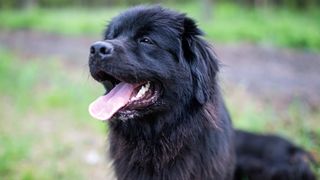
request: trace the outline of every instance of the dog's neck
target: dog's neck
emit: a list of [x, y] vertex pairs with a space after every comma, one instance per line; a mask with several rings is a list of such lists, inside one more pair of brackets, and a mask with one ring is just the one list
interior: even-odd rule
[[[203, 122], [197, 122], [204, 114], [193, 111], [181, 115], [179, 110], [175, 109], [175, 113], [162, 114], [158, 117], [154, 116], [144, 119], [139, 122], [121, 122], [121, 127], [110, 126], [110, 132], [111, 148], [112, 157], [116, 160], [125, 156], [130, 156], [130, 162], [142, 164], [157, 164], [160, 162], [164, 163], [169, 161], [176, 157], [177, 155], [185, 145], [193, 143], [191, 141], [202, 133], [199, 130], [205, 126]], [[198, 124], [190, 128], [189, 121], [194, 121], [191, 123]]]
[[[225, 136], [228, 130], [224, 129], [220, 129], [220, 127], [228, 127], [219, 124], [224, 122], [217, 118], [218, 116], [217, 104], [207, 104], [196, 109], [189, 107], [189, 111], [183, 114], [180, 109], [175, 109], [174, 111], [167, 114], [163, 114], [155, 119], [144, 119], [144, 122], [136, 124], [138, 122], [128, 122], [122, 123], [121, 127], [113, 126], [110, 127], [110, 139], [111, 143], [110, 150], [114, 163], [116, 171], [126, 169], [127, 169], [130, 174], [132, 170], [137, 168], [148, 173], [156, 174], [160, 174], [168, 168], [168, 166], [172, 167], [176, 159], [191, 158], [182, 161], [190, 161], [195, 166], [197, 166], [192, 158], [192, 154], [203, 153], [203, 154], [212, 153], [218, 154], [221, 152], [211, 152], [214, 151], [221, 151], [217, 147], [209, 149], [212, 146], [217, 146], [223, 148], [227, 144], [219, 144], [222, 142], [208, 142], [203, 139], [212, 139], [212, 136]], [[117, 172], [118, 175], [127, 172]], [[202, 160], [204, 164], [208, 160]], [[208, 162], [212, 162], [211, 158]], [[191, 122], [193, 125], [189, 126]], [[217, 155], [215, 158], [219, 158]]]

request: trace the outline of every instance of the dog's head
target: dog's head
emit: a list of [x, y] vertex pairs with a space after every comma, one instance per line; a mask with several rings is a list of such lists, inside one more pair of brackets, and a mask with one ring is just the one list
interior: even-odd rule
[[141, 119], [141, 117], [163, 115], [163, 113], [170, 112], [179, 107], [190, 108], [204, 104], [211, 99], [215, 89], [215, 78], [218, 67], [216, 59], [213, 54], [211, 49], [205, 41], [201, 39], [202, 32], [198, 29], [194, 21], [182, 14], [156, 6], [147, 7], [143, 6], [139, 6], [128, 10], [113, 19], [108, 26], [105, 32], [104, 39], [93, 44], [90, 49], [89, 65], [91, 74], [94, 79], [100, 82], [106, 87], [107, 93], [99, 98], [89, 106], [89, 110], [92, 116], [102, 120], [111, 119], [120, 119], [124, 120], [133, 119]]

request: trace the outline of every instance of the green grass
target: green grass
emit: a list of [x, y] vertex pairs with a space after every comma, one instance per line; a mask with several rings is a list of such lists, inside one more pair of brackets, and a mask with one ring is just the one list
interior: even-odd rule
[[[24, 61], [16, 60], [19, 58], [3, 51], [0, 51], [0, 87], [2, 94], [11, 97], [17, 109], [24, 112], [31, 110], [31, 108], [40, 112], [50, 109], [62, 110], [66, 110], [79, 119], [79, 122], [84, 121], [90, 116], [82, 110], [88, 108], [83, 104], [87, 104], [98, 94], [103, 91], [103, 87], [96, 88], [92, 88], [92, 85], [89, 80], [89, 74], [84, 74], [78, 71], [74, 72], [70, 69], [63, 67], [64, 65], [53, 59], [45, 61], [41, 60], [30, 60]], [[86, 80], [83, 82], [83, 77]]]
[[83, 9], [36, 9], [23, 11], [9, 10], [1, 10], [0, 17], [3, 21], [0, 26], [0, 27], [11, 30], [16, 29], [22, 29], [26, 30], [30, 29], [35, 30], [53, 33], [58, 33], [66, 35], [78, 35], [99, 34], [106, 24], [108, 19], [112, 16], [116, 15], [120, 10], [112, 8], [114, 9], [99, 10], [92, 12], [94, 10]]
[[[92, 120], [87, 111], [88, 104], [101, 92], [102, 88], [98, 88], [83, 79], [88, 79], [87, 76], [81, 76], [79, 72], [74, 73], [78, 76], [73, 76], [72, 69], [65, 68], [59, 61], [53, 61], [29, 60], [23, 61], [4, 50], [0, 49], [0, 106], [1, 110], [0, 115], [0, 175], [1, 179], [23, 179], [27, 180], [36, 179], [90, 179], [90, 173], [99, 167], [88, 165], [83, 159], [88, 150], [92, 149], [92, 138], [102, 143], [106, 128], [105, 124]], [[101, 151], [104, 151], [104, 147], [100, 147]]]
[[302, 48], [320, 51], [320, 23], [318, 20], [320, 17], [320, 13], [318, 9], [310, 9], [304, 12], [285, 8], [273, 8], [273, 7], [257, 9], [234, 6], [236, 5], [221, 3], [212, 8], [213, 13], [213, 17], [211, 20], [207, 21], [202, 20], [201, 7], [200, 5], [190, 4], [186, 4], [183, 6], [173, 6], [182, 12], [187, 12], [190, 16], [195, 18], [200, 26], [204, 31], [209, 39], [219, 42], [233, 42], [246, 41], [254, 43], [280, 46], [285, 47]]
[[[256, 132], [274, 133], [284, 136], [314, 152], [320, 152], [320, 144], [316, 141], [320, 141], [320, 130], [317, 125], [317, 121], [320, 117], [320, 113], [319, 109], [315, 110], [303, 103], [298, 99], [293, 101], [287, 106], [280, 109], [276, 106], [272, 106], [267, 103], [262, 103], [254, 99], [240, 89], [242, 88], [237, 86], [237, 92], [233, 92], [226, 96], [227, 104], [231, 114], [235, 128], [244, 129]], [[318, 157], [320, 154], [316, 153]]]
[[[262, 44], [268, 44], [287, 47], [310, 49], [316, 51], [320, 51], [320, 13], [319, 9], [309, 9], [305, 11], [300, 11], [283, 8], [271, 8], [257, 9], [241, 8], [234, 5], [222, 3], [213, 8], [214, 16], [210, 21], [204, 21], [201, 17], [201, 8], [200, 4], [192, 3], [187, 3], [183, 5], [166, 5], [185, 13], [197, 20], [209, 39], [219, 42], [230, 42], [247, 41]], [[31, 29], [35, 30], [68, 35], [100, 35], [110, 19], [124, 9], [123, 7], [113, 8], [115, 7], [101, 9], [66, 8], [62, 9], [50, 9], [16, 10], [11, 10], [1, 9], [0, 16], [1, 21], [0, 28], [12, 30], [21, 29]]]
[[[227, 105], [233, 120], [233, 124], [235, 128], [247, 130], [252, 132], [265, 133], [269, 134], [272, 133], [279, 135], [288, 139], [296, 144], [305, 148], [319, 161], [320, 159], [320, 131], [318, 121], [320, 118], [320, 109], [313, 109], [298, 99], [292, 101], [288, 106], [280, 108], [274, 105], [263, 103], [246, 94], [245, 90], [240, 87], [226, 87], [228, 91], [226, 98]], [[318, 178], [320, 177], [320, 164], [312, 166]]]
[[[88, 140], [105, 137], [105, 124], [92, 120], [87, 111], [87, 105], [102, 92], [102, 88], [91, 82], [85, 74], [81, 76], [83, 71], [78, 69], [73, 70], [54, 60], [50, 61], [32, 60], [25, 61], [12, 55], [8, 51], [0, 50], [0, 106], [1, 110], [0, 115], [0, 179], [23, 179], [27, 180], [40, 179], [87, 179], [92, 178], [92, 172], [96, 172], [97, 167], [84, 163], [82, 157], [85, 152], [79, 153], [79, 151], [85, 151], [93, 146]], [[317, 121], [320, 117], [320, 111], [311, 109], [299, 101], [293, 101], [291, 105], [282, 110], [277, 109], [268, 104], [262, 104], [245, 93], [240, 87], [229, 89], [227, 97], [227, 104], [233, 118], [234, 127], [257, 132], [271, 132], [279, 134], [306, 148], [318, 158], [320, 157], [320, 132]], [[320, 176], [320, 167], [314, 167], [315, 172]], [[105, 172], [106, 165], [102, 165], [101, 171]], [[99, 150], [104, 151], [104, 147], [100, 146]], [[103, 144], [103, 139], [97, 140]]]

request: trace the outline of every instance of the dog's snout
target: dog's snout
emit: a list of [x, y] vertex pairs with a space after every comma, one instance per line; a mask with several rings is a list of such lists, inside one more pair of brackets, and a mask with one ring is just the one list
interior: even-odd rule
[[100, 55], [98, 56], [104, 57], [111, 54], [113, 50], [113, 47], [111, 43], [106, 42], [102, 41], [97, 41], [99, 42], [95, 42], [90, 48], [90, 55]]

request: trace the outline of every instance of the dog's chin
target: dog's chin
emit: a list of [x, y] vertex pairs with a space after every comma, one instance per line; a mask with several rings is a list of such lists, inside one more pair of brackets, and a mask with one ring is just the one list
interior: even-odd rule
[[[110, 108], [110, 115], [105, 119], [101, 118], [101, 120], [109, 120], [113, 121], [118, 119], [124, 121], [133, 119], [137, 119], [143, 116], [152, 112], [153, 107], [159, 100], [162, 93], [162, 87], [160, 83], [155, 81], [143, 80], [137, 80], [123, 79], [119, 77], [111, 75], [103, 71], [100, 71], [92, 75], [94, 79], [103, 84], [106, 89], [105, 98], [105, 106], [117, 106], [117, 108]], [[104, 110], [104, 107], [99, 107]], [[116, 100], [120, 98], [122, 100]]]
[[151, 109], [153, 108], [151, 107], [147, 107], [146, 109], [140, 110], [131, 109], [133, 110], [123, 110], [119, 111], [115, 114], [112, 117], [109, 121], [111, 122], [115, 122], [121, 120], [123, 122], [137, 120], [142, 119], [146, 116], [147, 116], [153, 112]]

